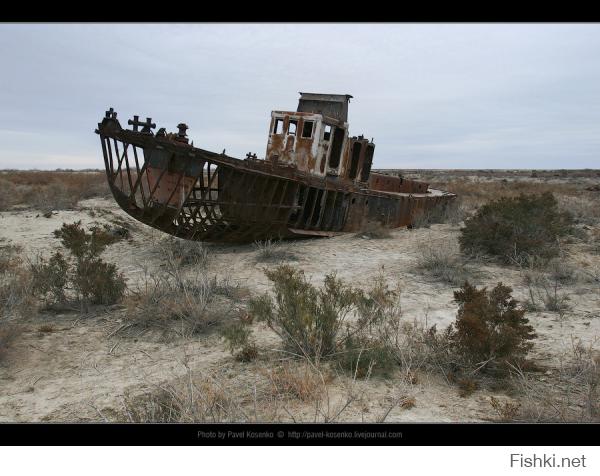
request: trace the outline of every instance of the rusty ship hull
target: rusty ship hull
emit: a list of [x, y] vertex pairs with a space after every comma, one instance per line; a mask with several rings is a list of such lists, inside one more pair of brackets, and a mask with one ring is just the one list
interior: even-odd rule
[[410, 226], [422, 214], [434, 208], [448, 204], [455, 196], [450, 193], [429, 189], [426, 183], [370, 172], [370, 163], [362, 168], [368, 177], [358, 175], [357, 180], [344, 180], [326, 173], [320, 176], [280, 160], [262, 160], [250, 155], [244, 160], [194, 147], [185, 136], [185, 124], [179, 135], [167, 134], [162, 128], [155, 136], [150, 129], [154, 126], [149, 118], [144, 124], [135, 117], [133, 130], [123, 129], [112, 109], [98, 125], [108, 183], [115, 199], [121, 208], [137, 220], [171, 235], [184, 239], [214, 242], [249, 242], [259, 240], [295, 238], [313, 236], [333, 236], [341, 233], [362, 231], [370, 221], [391, 228]]

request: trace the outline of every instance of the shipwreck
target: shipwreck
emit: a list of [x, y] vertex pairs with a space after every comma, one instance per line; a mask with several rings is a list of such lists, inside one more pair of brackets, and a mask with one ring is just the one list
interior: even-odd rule
[[154, 134], [156, 126], [149, 117], [144, 122], [137, 116], [127, 121], [131, 129], [122, 127], [113, 108], [109, 109], [95, 131], [100, 137], [108, 182], [115, 199], [121, 208], [137, 220], [174, 236], [192, 240], [222, 242], [249, 242], [257, 240], [334, 235], [347, 232], [359, 232], [373, 222], [392, 228], [412, 225], [419, 216], [437, 207], [446, 206], [456, 195], [431, 188], [427, 183], [372, 171], [375, 143], [363, 136], [350, 136], [347, 119], [350, 95], [301, 93], [297, 111], [272, 111], [265, 157], [261, 159], [249, 152], [244, 160], [201, 149], [189, 142], [186, 123], [179, 124], [174, 134], [161, 128]]

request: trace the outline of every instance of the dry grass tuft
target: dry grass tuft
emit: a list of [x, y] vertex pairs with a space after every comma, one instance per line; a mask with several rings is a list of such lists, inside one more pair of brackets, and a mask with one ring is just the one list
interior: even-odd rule
[[206, 267], [209, 260], [208, 251], [202, 242], [181, 239], [172, 236], [168, 236], [160, 241], [158, 245], [158, 251], [164, 256], [166, 260], [181, 267], [186, 266], [191, 266]]
[[126, 300], [126, 322], [118, 333], [125, 336], [135, 337], [144, 334], [157, 336], [164, 341], [179, 338], [188, 338], [207, 331], [220, 325], [240, 312], [237, 305], [238, 297], [241, 293], [239, 286], [235, 286], [227, 279], [220, 280], [215, 276], [210, 276], [203, 267], [182, 268], [177, 262], [167, 260], [164, 272], [159, 275], [146, 273], [142, 282], [134, 289], [130, 289], [130, 293]]
[[519, 389], [519, 399], [512, 407], [505, 409], [499, 405], [495, 405], [501, 421], [534, 422], [557, 422], [564, 423], [587, 422], [600, 422], [599, 392], [600, 386], [600, 352], [595, 349], [596, 340], [585, 346], [579, 339], [573, 339], [571, 347], [566, 354], [560, 356], [560, 364], [555, 372], [546, 372], [546, 378], [542, 379], [534, 378], [519, 367], [514, 366], [513, 379], [515, 384]]
[[273, 241], [269, 239], [265, 241], [256, 241], [253, 245], [257, 253], [255, 257], [256, 262], [277, 262], [297, 260], [298, 259], [291, 249], [291, 245], [282, 241]]
[[29, 313], [35, 313], [37, 310], [35, 300], [32, 295], [33, 282], [32, 275], [28, 269], [24, 266], [20, 255], [21, 247], [12, 245], [0, 245], [0, 320], [13, 318], [19, 316], [23, 316]]
[[205, 423], [249, 421], [249, 417], [244, 412], [234, 398], [234, 390], [225, 386], [222, 382], [210, 376], [202, 377], [195, 377], [189, 370], [187, 377], [174, 382], [157, 385], [152, 391], [136, 396], [128, 394], [123, 396], [121, 410], [114, 417], [114, 421], [126, 421], [134, 423], [156, 422], [161, 423], [187, 423], [198, 422]]
[[321, 398], [324, 394], [325, 390], [326, 381], [322, 374], [306, 363], [297, 364], [286, 362], [280, 366], [272, 370], [267, 370], [267, 374], [271, 387], [272, 395], [277, 398], [292, 399], [297, 399], [306, 402], [311, 402]]
[[415, 269], [436, 281], [447, 283], [453, 286], [460, 286], [466, 281], [472, 281], [479, 277], [480, 273], [467, 263], [465, 259], [460, 253], [458, 249], [458, 244], [453, 240], [447, 240], [443, 242], [428, 243], [421, 245], [418, 249], [419, 253]]

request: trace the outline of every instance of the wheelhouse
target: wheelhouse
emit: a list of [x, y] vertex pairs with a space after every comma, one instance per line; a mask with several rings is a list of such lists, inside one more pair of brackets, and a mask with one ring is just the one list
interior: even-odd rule
[[338, 95], [305, 93], [301, 93], [297, 111], [272, 111], [266, 155], [265, 160], [274, 164], [290, 166], [308, 174], [324, 177], [336, 177], [340, 179], [366, 184], [369, 180], [375, 144], [362, 136], [349, 137], [347, 117], [350, 95]]

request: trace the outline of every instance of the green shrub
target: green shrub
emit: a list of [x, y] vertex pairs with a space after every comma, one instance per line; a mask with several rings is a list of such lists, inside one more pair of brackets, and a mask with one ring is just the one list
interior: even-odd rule
[[352, 376], [358, 378], [364, 378], [372, 375], [376, 376], [389, 377], [398, 367], [396, 356], [392, 347], [388, 346], [384, 341], [374, 338], [368, 338], [363, 335], [351, 336], [344, 341], [344, 346], [336, 357], [337, 364]]
[[455, 300], [459, 303], [459, 308], [451, 339], [454, 346], [459, 354], [467, 361], [482, 368], [498, 368], [503, 366], [508, 362], [522, 362], [533, 345], [530, 341], [537, 336], [525, 315], [525, 311], [517, 308], [518, 302], [511, 297], [512, 289], [500, 283], [489, 292], [486, 288], [478, 289], [472, 286], [467, 281], [462, 288], [454, 293]]
[[107, 246], [121, 239], [98, 226], [91, 227], [87, 233], [83, 228], [80, 221], [72, 224], [63, 224], [61, 228], [55, 231], [54, 235], [61, 240], [62, 244], [72, 255], [71, 260], [58, 251], [47, 261], [40, 257], [37, 262], [30, 265], [33, 276], [33, 287], [36, 293], [51, 304], [65, 304], [69, 301], [68, 290], [72, 290], [75, 294], [78, 302], [85, 307], [89, 304], [99, 304], [108, 305], [116, 303], [123, 297], [126, 287], [124, 278], [118, 271], [116, 265], [104, 262], [99, 256]]
[[245, 362], [253, 360], [258, 356], [258, 350], [255, 344], [250, 339], [252, 332], [247, 324], [241, 321], [239, 321], [223, 329], [222, 334], [228, 344], [229, 349], [231, 353], [238, 360]]
[[288, 265], [281, 265], [271, 270], [264, 271], [273, 284], [274, 300], [267, 294], [251, 299], [249, 303], [249, 313], [260, 321], [264, 321], [283, 341], [285, 349], [291, 353], [318, 361], [335, 353], [339, 337], [347, 315], [358, 306], [362, 297], [361, 292], [345, 285], [332, 274], [326, 275], [323, 289], [318, 289], [306, 280], [303, 271], [295, 269]]
[[31, 264], [31, 268], [33, 279], [33, 289], [34, 293], [50, 304], [63, 304], [67, 302], [66, 292], [69, 282], [69, 277], [70, 265], [61, 252], [57, 250], [47, 262], [43, 257], [38, 257], [37, 261]]
[[517, 197], [504, 197], [489, 203], [479, 208], [473, 217], [466, 220], [459, 239], [461, 251], [469, 253], [483, 252], [509, 262], [513, 260], [520, 261], [530, 255], [532, 255], [548, 260], [559, 253], [558, 239], [572, 232], [572, 219], [569, 214], [560, 211], [556, 200], [550, 192], [539, 195], [521, 195]]
[[125, 291], [126, 286], [123, 278], [119, 273], [115, 264], [105, 262], [98, 258], [78, 262], [73, 277], [73, 283], [78, 294], [85, 300], [87, 300], [94, 304], [110, 305], [119, 301], [122, 297]]

